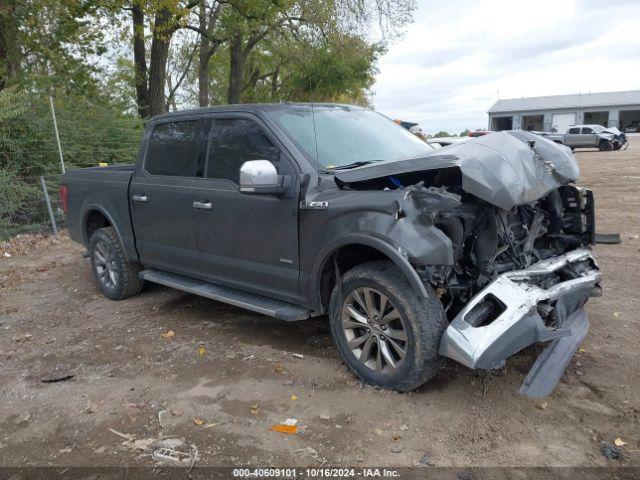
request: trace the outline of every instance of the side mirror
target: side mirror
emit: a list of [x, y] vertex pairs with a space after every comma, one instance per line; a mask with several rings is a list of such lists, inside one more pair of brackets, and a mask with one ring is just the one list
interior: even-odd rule
[[270, 161], [264, 160], [253, 160], [243, 163], [240, 169], [240, 192], [248, 194], [282, 195], [287, 191], [289, 182], [285, 181], [290, 178], [278, 175], [275, 167]]

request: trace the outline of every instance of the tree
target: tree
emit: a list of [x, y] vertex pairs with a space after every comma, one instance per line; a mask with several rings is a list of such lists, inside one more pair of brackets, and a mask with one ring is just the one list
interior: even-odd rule
[[470, 131], [467, 129], [463, 130], [459, 135], [461, 137], [465, 137], [469, 135]]
[[445, 131], [439, 131], [433, 135], [433, 139], [434, 138], [451, 137], [452, 135], [449, 133]]
[[[165, 93], [167, 65], [171, 40], [174, 34], [181, 26], [193, 8], [199, 4], [198, 0], [194, 0], [184, 3], [179, 0], [133, 0], [130, 8], [133, 33], [133, 50], [135, 73], [136, 95], [139, 115], [143, 118], [166, 112], [167, 107]], [[151, 44], [150, 55], [147, 68], [146, 46], [144, 39], [145, 16], [153, 19], [151, 26]]]

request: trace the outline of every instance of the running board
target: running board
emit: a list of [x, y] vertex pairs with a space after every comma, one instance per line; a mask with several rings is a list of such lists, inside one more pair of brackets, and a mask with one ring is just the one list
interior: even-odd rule
[[145, 270], [139, 273], [139, 277], [144, 280], [212, 299], [287, 321], [296, 321], [309, 318], [311, 311], [302, 307], [259, 295], [221, 286], [184, 276], [156, 270]]

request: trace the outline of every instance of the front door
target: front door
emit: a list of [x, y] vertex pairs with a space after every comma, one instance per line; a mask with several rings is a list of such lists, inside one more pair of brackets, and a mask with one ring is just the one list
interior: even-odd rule
[[197, 256], [191, 196], [191, 191], [196, 173], [202, 138], [202, 120], [193, 120], [167, 121], [159, 123], [154, 127], [150, 137], [142, 167], [134, 175], [129, 190], [132, 219], [136, 240], [136, 246], [142, 263], [146, 266], [177, 273], [197, 275]]
[[294, 181], [290, 191], [284, 196], [243, 194], [239, 190], [239, 173], [242, 163], [251, 160], [270, 160], [276, 167], [279, 174], [291, 175], [297, 179], [297, 166], [283, 150], [275, 138], [257, 118], [247, 115], [221, 114], [210, 118], [210, 128], [207, 141], [204, 177], [195, 179], [192, 197], [201, 275], [207, 280], [285, 300], [295, 301], [299, 298], [298, 275], [299, 268], [298, 247], [298, 181]]

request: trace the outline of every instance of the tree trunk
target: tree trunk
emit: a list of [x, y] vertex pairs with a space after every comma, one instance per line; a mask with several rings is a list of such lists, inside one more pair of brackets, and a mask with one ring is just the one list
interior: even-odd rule
[[149, 72], [149, 89], [148, 93], [149, 101], [149, 115], [152, 116], [164, 113], [166, 112], [165, 94], [166, 69], [171, 38], [174, 32], [174, 28], [170, 23], [172, 18], [171, 13], [168, 8], [162, 8], [156, 15], [154, 23], [154, 32], [151, 49], [151, 54]]
[[20, 54], [18, 44], [19, 40], [18, 38], [19, 32], [16, 17], [16, 8], [17, 4], [16, 0], [2, 0], [0, 3], [0, 90], [18, 76], [20, 69]]
[[[200, 36], [199, 52], [198, 75], [198, 85], [199, 107], [207, 107], [209, 104], [209, 80], [208, 69], [210, 41], [202, 33]], [[205, 0], [200, 0], [199, 7], [199, 27], [202, 32], [206, 32], [208, 27], [207, 23], [206, 4]]]
[[243, 49], [242, 32], [236, 31], [231, 38], [230, 47], [230, 66], [228, 92], [228, 103], [231, 104], [240, 103], [243, 86], [245, 55]]
[[139, 4], [135, 1], [132, 7], [133, 37], [133, 50], [134, 58], [136, 101], [138, 109], [138, 113], [141, 118], [149, 117], [148, 83], [144, 34], [144, 14]]

